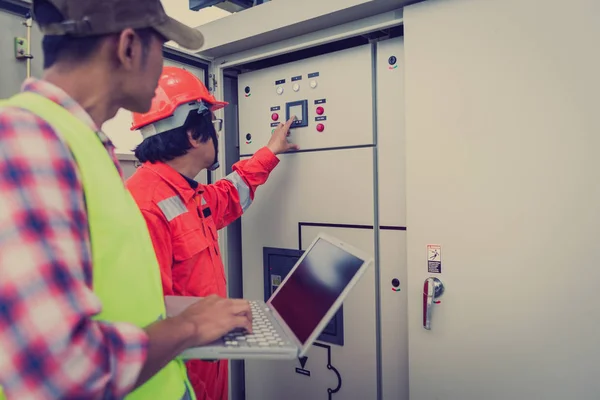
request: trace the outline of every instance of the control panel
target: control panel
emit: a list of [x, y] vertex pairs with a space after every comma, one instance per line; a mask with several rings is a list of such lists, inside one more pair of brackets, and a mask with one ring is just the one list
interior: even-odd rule
[[290, 129], [289, 141], [298, 144], [301, 150], [310, 150], [361, 146], [373, 144], [373, 134], [372, 89], [370, 47], [365, 45], [320, 56], [250, 72], [239, 75], [239, 108], [240, 156], [251, 155], [267, 143], [270, 136], [280, 123], [284, 123], [293, 116], [297, 117]]

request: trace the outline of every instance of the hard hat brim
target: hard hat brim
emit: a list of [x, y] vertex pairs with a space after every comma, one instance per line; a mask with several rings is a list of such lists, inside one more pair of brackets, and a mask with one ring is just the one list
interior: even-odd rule
[[216, 101], [210, 105], [212, 106], [210, 107], [211, 111], [216, 111], [223, 108], [229, 104], [228, 102], [218, 101]]

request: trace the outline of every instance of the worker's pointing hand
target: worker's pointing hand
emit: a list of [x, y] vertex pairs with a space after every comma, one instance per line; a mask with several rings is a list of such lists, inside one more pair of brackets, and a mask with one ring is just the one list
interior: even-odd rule
[[286, 152], [290, 150], [297, 150], [299, 149], [298, 145], [289, 143], [287, 140], [287, 136], [289, 136], [289, 129], [296, 117], [294, 116], [284, 124], [280, 124], [274, 131], [267, 145], [268, 148], [276, 155]]
[[191, 347], [205, 345], [214, 341], [231, 331], [237, 328], [241, 328], [251, 332], [252, 326], [252, 315], [249, 302], [245, 300], [233, 299], [226, 299], [213, 295], [202, 299], [191, 305], [178, 316], [193, 326], [194, 332]]

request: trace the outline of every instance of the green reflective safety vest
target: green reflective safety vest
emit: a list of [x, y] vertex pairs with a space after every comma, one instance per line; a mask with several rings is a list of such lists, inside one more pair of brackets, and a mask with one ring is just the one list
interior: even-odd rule
[[[49, 123], [71, 151], [78, 166], [78, 171], [83, 184], [91, 241], [93, 268], [93, 290], [102, 302], [102, 311], [94, 319], [112, 322], [128, 322], [143, 328], [166, 316], [159, 266], [145, 221], [139, 209], [125, 186], [112, 160], [96, 133], [83, 122], [59, 105], [44, 97], [30, 92], [23, 92], [0, 104], [4, 106], [13, 106], [29, 110]], [[167, 400], [196, 399], [188, 379], [185, 366], [181, 360], [177, 359], [172, 361], [151, 379], [127, 396], [127, 400]], [[0, 400], [3, 395], [0, 387]]]

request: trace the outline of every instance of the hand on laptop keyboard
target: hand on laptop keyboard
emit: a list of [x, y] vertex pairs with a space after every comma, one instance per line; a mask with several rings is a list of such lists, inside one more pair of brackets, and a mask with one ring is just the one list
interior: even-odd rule
[[252, 330], [252, 314], [248, 300], [226, 299], [213, 295], [195, 302], [175, 318], [180, 318], [191, 324], [193, 331], [191, 347], [204, 345], [212, 342], [235, 329], [243, 329], [251, 334]]
[[228, 347], [282, 347], [290, 344], [278, 331], [267, 314], [263, 304], [256, 302], [250, 302], [250, 306], [252, 311], [252, 323], [253, 331], [249, 332], [242, 328], [233, 330], [223, 337], [224, 344]]

